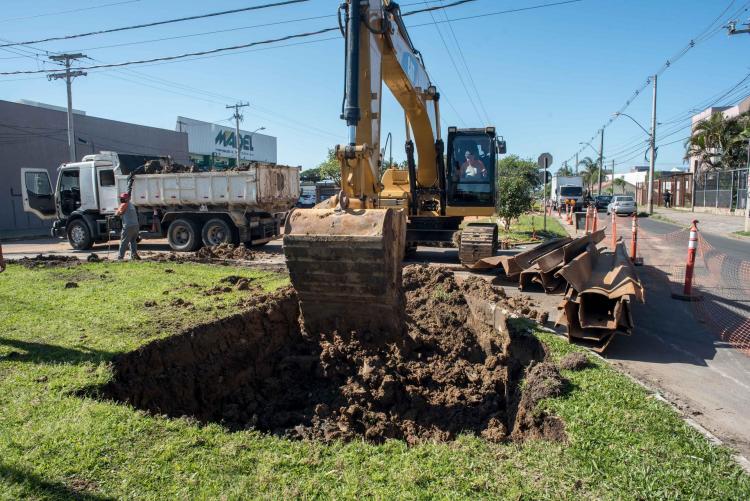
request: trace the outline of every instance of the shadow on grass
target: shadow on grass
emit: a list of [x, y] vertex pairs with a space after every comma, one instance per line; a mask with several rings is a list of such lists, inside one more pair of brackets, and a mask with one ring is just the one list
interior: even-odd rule
[[75, 349], [55, 345], [10, 339], [0, 337], [0, 346], [6, 346], [13, 349], [4, 355], [0, 355], [0, 361], [9, 361], [43, 363], [49, 363], [53, 364], [62, 363], [75, 363], [90, 362], [97, 363], [103, 361], [109, 360], [115, 356], [115, 352], [108, 352], [86, 348], [82, 349]]
[[22, 470], [0, 463], [0, 479], [17, 486], [21, 486], [23, 496], [28, 499], [91, 500], [109, 500], [114, 498], [84, 491], [58, 483], [52, 482], [44, 479], [37, 474]]

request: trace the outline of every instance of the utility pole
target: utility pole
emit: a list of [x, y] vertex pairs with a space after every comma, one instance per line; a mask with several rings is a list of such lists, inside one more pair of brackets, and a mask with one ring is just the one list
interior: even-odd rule
[[236, 167], [239, 167], [241, 162], [241, 156], [242, 140], [240, 136], [240, 130], [239, 125], [243, 118], [242, 114], [239, 113], [240, 108], [249, 106], [249, 103], [243, 103], [241, 102], [236, 104], [226, 106], [227, 109], [234, 109], [233, 117], [235, 118], [235, 125], [236, 123], [235, 132], [236, 154]]
[[614, 195], [614, 183], [615, 177], [614, 179], [615, 171], [615, 161], [613, 158], [612, 163], [612, 169], [611, 174], [612, 172], [611, 189], [612, 195]]
[[578, 175], [578, 164], [579, 162], [578, 153], [576, 153], [575, 158], [575, 174]]
[[602, 174], [604, 169], [603, 162], [603, 143], [604, 127], [600, 131], [600, 138], [599, 161], [599, 167], [600, 167], [598, 187], [598, 195], [601, 195], [602, 183]]
[[[747, 173], [745, 210], [744, 231], [746, 232], [750, 231], [750, 141], [748, 142], [747, 165]], [[737, 21], [730, 21], [726, 27], [728, 30], [728, 35], [750, 34], [750, 24], [745, 24], [748, 28], [738, 30], [736, 27]], [[697, 173], [693, 172], [693, 186], [695, 186], [695, 176]], [[693, 197], [695, 191], [693, 188]], [[694, 202], [693, 205], [692, 203], [694, 211]]]
[[650, 144], [651, 153], [649, 165], [648, 188], [648, 195], [647, 199], [648, 203], [648, 211], [650, 215], [653, 214], [653, 187], [655, 167], [656, 145], [656, 116], [657, 94], [657, 75], [653, 75], [652, 118]]
[[58, 73], [48, 74], [49, 81], [63, 78], [66, 80], [67, 92], [67, 124], [69, 155], [69, 162], [77, 162], [74, 134], [74, 128], [72, 102], [72, 88], [71, 84], [73, 78], [86, 75], [86, 72], [77, 70], [71, 71], [71, 62], [86, 57], [84, 54], [78, 53], [73, 54], [61, 54], [48, 57], [55, 62], [64, 62], [65, 68], [65, 73]]

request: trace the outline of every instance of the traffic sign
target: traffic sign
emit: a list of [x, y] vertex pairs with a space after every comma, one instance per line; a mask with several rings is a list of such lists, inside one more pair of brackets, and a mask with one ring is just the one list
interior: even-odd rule
[[547, 153], [542, 153], [538, 158], [538, 164], [539, 168], [547, 170], [546, 169], [550, 166], [551, 166], [553, 162], [553, 158], [551, 154]]

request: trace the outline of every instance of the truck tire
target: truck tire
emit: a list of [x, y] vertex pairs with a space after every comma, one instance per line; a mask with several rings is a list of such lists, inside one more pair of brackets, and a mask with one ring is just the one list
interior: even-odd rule
[[201, 234], [202, 236], [202, 241], [205, 246], [212, 246], [227, 243], [235, 244], [239, 238], [235, 238], [235, 233], [229, 224], [224, 219], [218, 218], [210, 220], [204, 224]]
[[167, 234], [168, 242], [171, 248], [176, 251], [189, 252], [197, 250], [201, 246], [200, 230], [197, 224], [193, 221], [181, 218], [173, 221], [169, 226]]
[[93, 244], [93, 239], [87, 223], [82, 219], [75, 219], [67, 225], [67, 237], [72, 248], [78, 250], [87, 250], [92, 248]]

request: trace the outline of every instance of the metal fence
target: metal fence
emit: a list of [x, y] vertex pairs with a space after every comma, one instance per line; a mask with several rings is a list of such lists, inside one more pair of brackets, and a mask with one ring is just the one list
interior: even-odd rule
[[[671, 195], [669, 204], [673, 207], [679, 207], [690, 208], [692, 205], [692, 195], [693, 189], [691, 173], [676, 173], [669, 175], [664, 175], [660, 178], [656, 179], [653, 186], [653, 193], [652, 197], [654, 205], [658, 207], [664, 206], [665, 202], [665, 195], [668, 190]], [[636, 201], [639, 206], [643, 206], [647, 205], [648, 183], [643, 182], [636, 185]]]
[[732, 210], [744, 210], [747, 202], [748, 168], [727, 171], [707, 172], [696, 177], [695, 188], [695, 206], [722, 208]]

